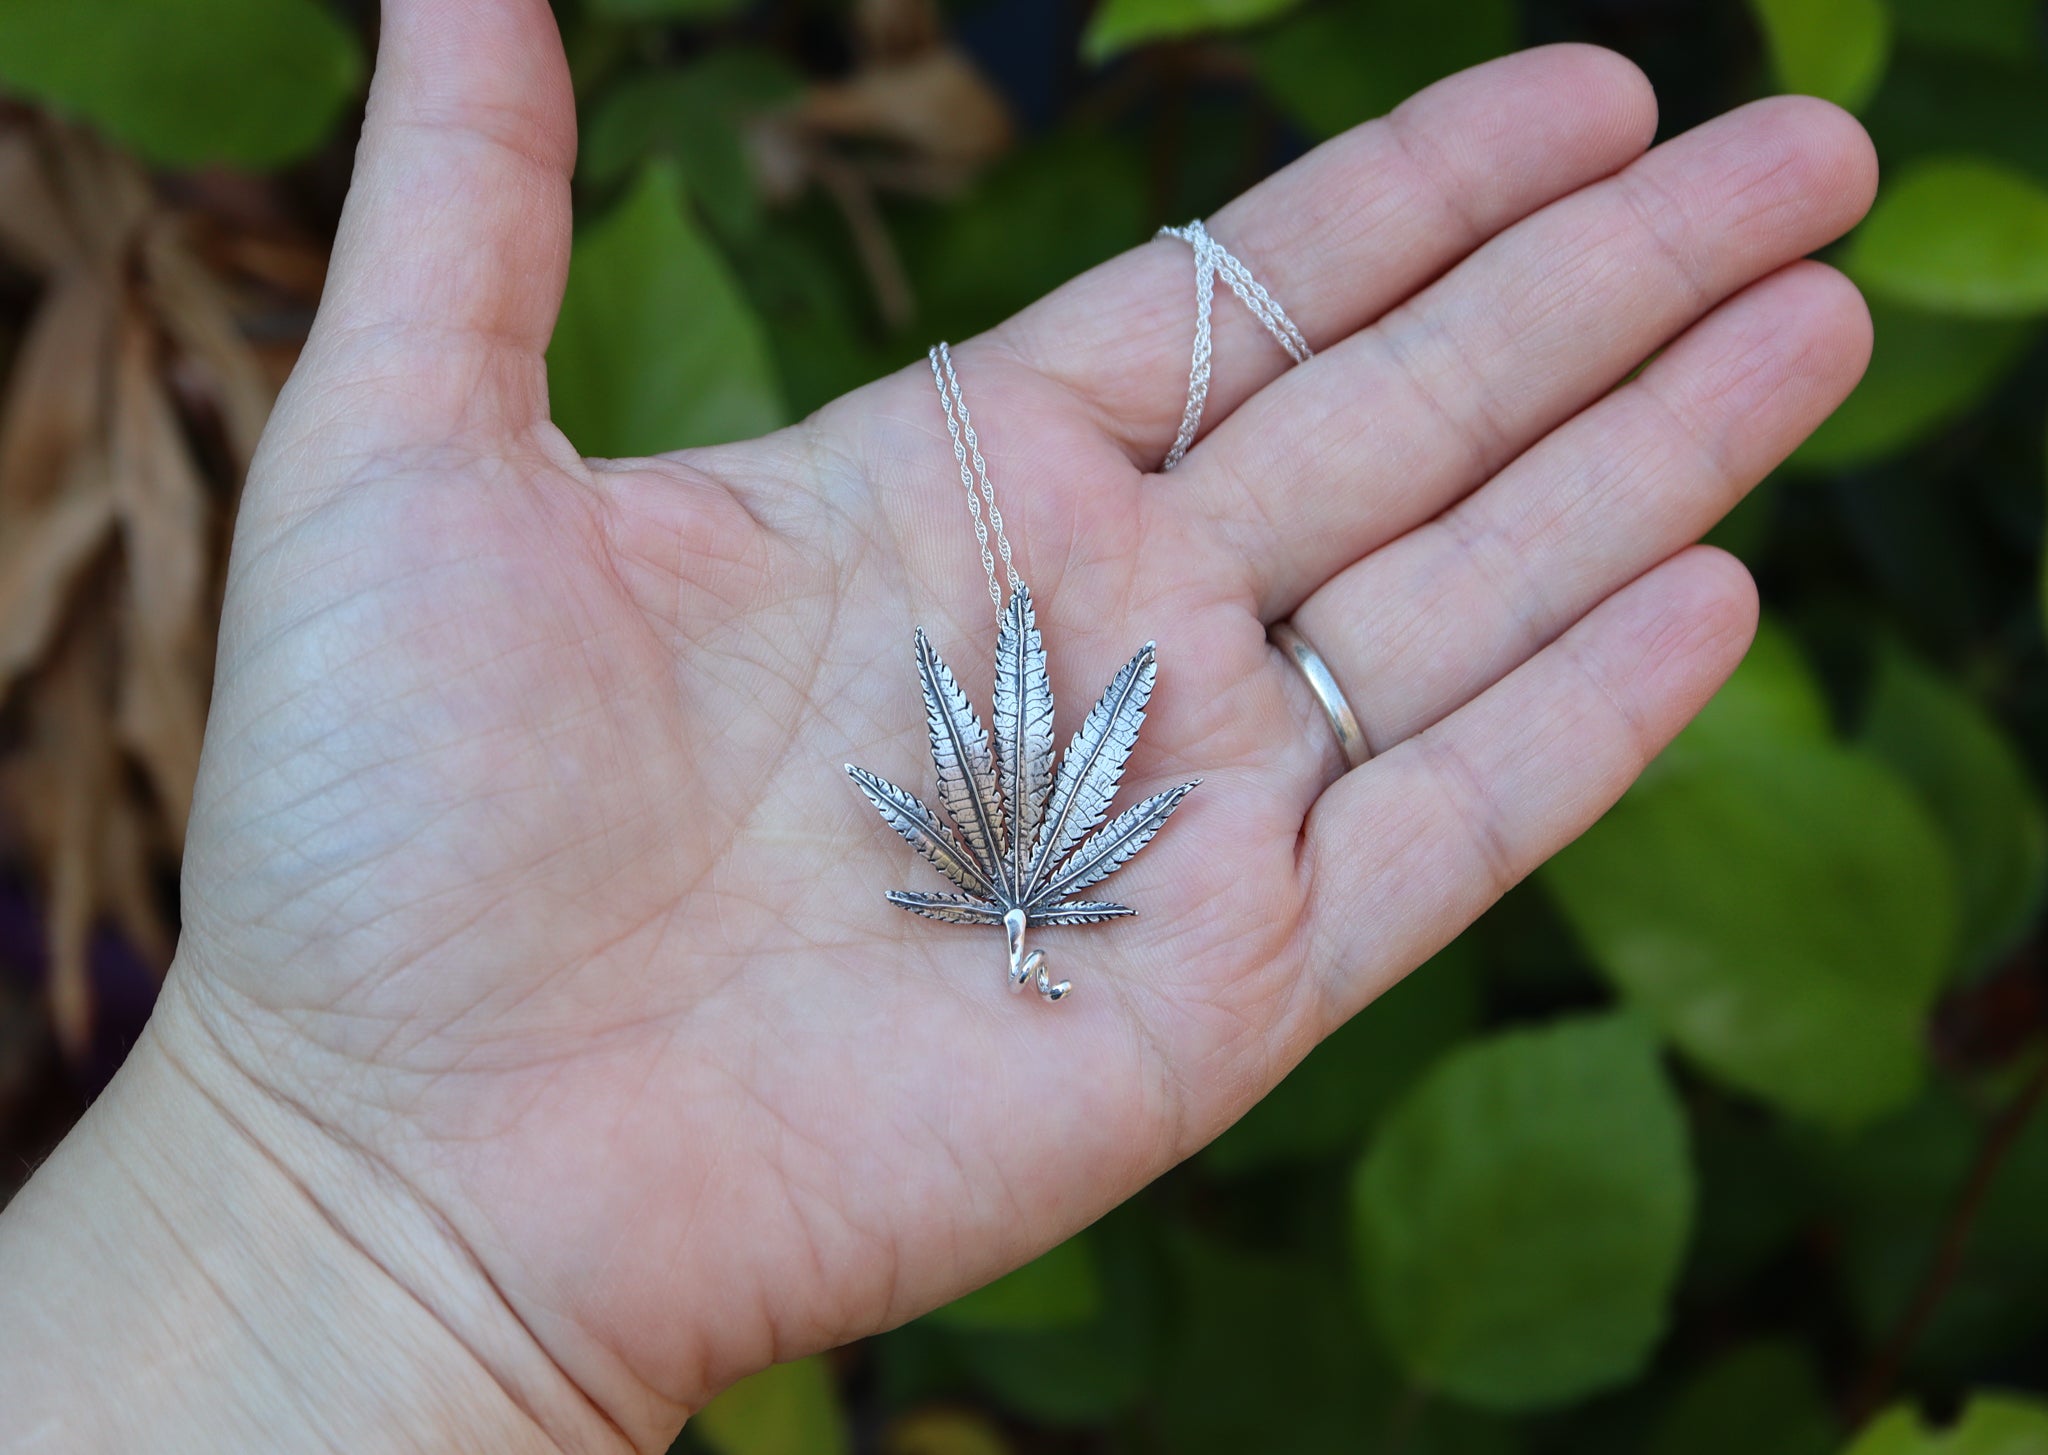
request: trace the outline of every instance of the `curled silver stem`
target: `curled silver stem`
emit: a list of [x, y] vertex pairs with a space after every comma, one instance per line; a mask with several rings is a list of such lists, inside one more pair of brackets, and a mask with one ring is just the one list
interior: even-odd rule
[[1050, 1001], [1060, 1000], [1071, 991], [1071, 982], [1051, 982], [1047, 969], [1047, 958], [1043, 950], [1024, 951], [1024, 944], [1027, 922], [1026, 912], [1020, 908], [1012, 908], [1003, 916], [1008, 946], [1010, 987], [1013, 993], [1020, 992], [1026, 984], [1035, 980], [1038, 991]]

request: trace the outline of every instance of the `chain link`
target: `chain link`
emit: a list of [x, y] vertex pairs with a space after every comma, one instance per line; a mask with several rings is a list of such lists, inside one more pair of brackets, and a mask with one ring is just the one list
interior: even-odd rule
[[1217, 278], [1224, 281], [1297, 365], [1308, 361], [1314, 354], [1302, 333], [1265, 288], [1257, 282], [1246, 265], [1212, 237], [1198, 218], [1184, 227], [1162, 227], [1157, 236], [1178, 238], [1190, 244], [1195, 256], [1196, 326], [1187, 402], [1178, 434], [1161, 467], [1162, 473], [1176, 467], [1191, 446], [1198, 431], [1211, 380], [1212, 354], [1212, 301]]
[[[948, 344], [943, 341], [932, 346], [928, 356], [957, 461], [993, 603], [1000, 614], [1005, 600], [995, 566], [998, 553], [1012, 593], [1023, 584], [1012, 560], [1012, 554], [985, 461], [962, 394]], [[995, 540], [995, 552], [990, 547], [991, 529]]]
[[[1198, 218], [1184, 227], [1162, 227], [1158, 235], [1187, 241], [1195, 254], [1196, 326], [1187, 402], [1179, 433], [1160, 470], [1170, 470], [1182, 460], [1197, 434], [1212, 376], [1212, 317], [1215, 283], [1220, 277], [1297, 365], [1314, 355], [1301, 331], [1243, 263], [1215, 240]], [[992, 602], [1000, 613], [1004, 603], [1002, 580], [997, 571], [997, 558], [1013, 594], [1021, 585], [984, 457], [966, 405], [947, 342], [934, 344], [927, 354], [967, 500]]]

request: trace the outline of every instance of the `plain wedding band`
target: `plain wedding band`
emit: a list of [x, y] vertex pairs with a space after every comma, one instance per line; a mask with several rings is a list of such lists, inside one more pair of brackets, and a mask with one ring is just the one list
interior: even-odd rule
[[1283, 620], [1270, 625], [1268, 638], [1288, 659], [1304, 678], [1328, 719], [1349, 767], [1356, 768], [1372, 757], [1372, 750], [1351, 707], [1322, 656], [1290, 622]]

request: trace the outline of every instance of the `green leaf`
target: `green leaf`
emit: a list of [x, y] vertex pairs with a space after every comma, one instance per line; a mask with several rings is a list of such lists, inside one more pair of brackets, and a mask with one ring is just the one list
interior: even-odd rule
[[1010, 1447], [994, 1422], [980, 1415], [958, 1410], [942, 1409], [925, 1409], [908, 1414], [891, 1425], [881, 1444], [882, 1455], [1009, 1455]]
[[1960, 964], [1979, 968], [2018, 941], [2038, 912], [2048, 871], [2048, 819], [2024, 763], [2002, 730], [1975, 702], [1919, 663], [1893, 648], [1882, 654], [1866, 712], [1861, 739], [1909, 783], [1949, 842], [1956, 868], [1961, 928]]
[[1921, 441], [1968, 411], [2011, 370], [2037, 335], [2036, 326], [2017, 320], [1944, 317], [1874, 299], [1871, 306], [1875, 342], [1869, 369], [1854, 392], [1789, 459], [1786, 469], [1837, 469], [1871, 463]]
[[1281, 1083], [1203, 1153], [1203, 1164], [1221, 1174], [1242, 1174], [1358, 1149], [1383, 1112], [1431, 1061], [1470, 1031], [1478, 1012], [1478, 991], [1473, 952], [1460, 940], [1408, 976], [1320, 1044]]
[[1828, 707], [1796, 641], [1768, 616], [1760, 622], [1752, 644], [1739, 668], [1652, 767], [1653, 774], [1704, 755], [1744, 749], [1760, 742], [1819, 745], [1832, 741]]
[[1782, 90], [1822, 97], [1853, 111], [1871, 97], [1883, 76], [1891, 45], [1891, 18], [1883, 0], [1750, 0], [1750, 7], [1762, 29], [1776, 76]]
[[1598, 825], [1545, 866], [1541, 878], [1601, 971], [1694, 1062], [1714, 1077], [1801, 1116], [1836, 1125], [1853, 1125], [1905, 1103], [1922, 1081], [1924, 1019], [1951, 964], [1955, 927], [1953, 870], [1942, 838], [1907, 786], [1879, 759], [1815, 736], [1818, 695], [1795, 661], [1767, 631], [1765, 653], [1735, 674], [1732, 703], [1711, 708]]
[[843, 1455], [851, 1449], [829, 1371], [821, 1358], [813, 1357], [773, 1366], [737, 1383], [713, 1399], [691, 1420], [689, 1429], [718, 1455]]
[[0, 0], [0, 80], [9, 88], [90, 122], [155, 164], [183, 167], [219, 162], [254, 168], [278, 166], [308, 153], [325, 139], [359, 89], [364, 63], [356, 38], [327, 5], [307, 0]]
[[1265, 22], [1295, 7], [1301, 0], [1103, 0], [1091, 17], [1080, 43], [1084, 57], [1097, 64], [1136, 46], [1217, 29], [1239, 28]]
[[1961, 1420], [1949, 1430], [1936, 1431], [1912, 1407], [1896, 1407], [1873, 1422], [1852, 1445], [1846, 1455], [2039, 1455], [2048, 1450], [2048, 1403], [2017, 1396], [1979, 1394], [1971, 1400]]
[[1972, 157], [1916, 163], [1880, 196], [1869, 217], [1851, 238], [1843, 265], [1860, 284], [1888, 298], [1932, 311], [1987, 318], [2029, 317], [2048, 310], [2048, 186], [2022, 173]]
[[732, 236], [751, 236], [762, 219], [752, 169], [746, 156], [743, 129], [749, 121], [794, 99], [801, 92], [801, 79], [772, 53], [744, 48], [720, 48], [688, 67], [631, 73], [602, 97], [585, 132], [579, 156], [580, 175], [590, 184], [608, 188], [631, 178], [649, 158], [664, 158], [678, 166], [690, 193], [715, 223]]
[[681, 183], [672, 164], [649, 163], [628, 197], [576, 239], [563, 307], [547, 356], [554, 419], [580, 451], [590, 455], [633, 456], [748, 437], [779, 426], [784, 411], [759, 323], [734, 284], [722, 258], [688, 217]]
[[1660, 1421], [1646, 1455], [1824, 1455], [1836, 1450], [1839, 1444], [1835, 1423], [1808, 1355], [1795, 1345], [1780, 1342], [1761, 1342], [1738, 1347], [1702, 1369], [1685, 1385]]
[[1839, 747], [1761, 744], [1752, 750], [1674, 766], [1639, 784], [1600, 824], [1546, 867], [1544, 879], [1601, 970], [1689, 1057], [1712, 1076], [1799, 1115], [1834, 1124], [1856, 1124], [1910, 1100], [1923, 1075], [1923, 1021], [1949, 966], [1954, 926], [1952, 874], [1945, 847], [1918, 803], [1883, 764]]
[[925, 1316], [938, 1324], [963, 1329], [996, 1330], [1026, 1330], [1058, 1327], [1087, 1322], [1101, 1310], [1101, 1290], [1094, 1261], [1085, 1238], [1074, 1238], [1055, 1246], [1040, 1257], [985, 1286]]
[[1254, 59], [1263, 86], [1272, 99], [1312, 136], [1331, 137], [1359, 122], [1386, 113], [1415, 92], [1445, 76], [1514, 49], [1517, 39], [1517, 16], [1512, 0], [1464, 0], [1457, 4], [1418, 3], [1414, 0], [1358, 0], [1342, 5], [1316, 7], [1290, 18], [1254, 42]]
[[1682, 1113], [1643, 1028], [1623, 1017], [1599, 1017], [1511, 1033], [1472, 1044], [1441, 1061], [1386, 1119], [1353, 1182], [1354, 1231], [1368, 1303], [1393, 1353], [1417, 1384], [1489, 1409], [1524, 1410], [1562, 1404], [1626, 1381], [1642, 1370], [1663, 1328], [1690, 1226], [1693, 1186]]

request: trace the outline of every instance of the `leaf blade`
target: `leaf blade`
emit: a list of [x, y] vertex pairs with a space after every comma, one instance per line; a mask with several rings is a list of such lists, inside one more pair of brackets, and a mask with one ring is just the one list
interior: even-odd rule
[[1538, 876], [1595, 967], [1701, 1071], [1798, 1117], [1844, 1127], [1874, 1118], [1909, 1099], [1925, 1072], [1925, 1018], [1950, 968], [1955, 941], [1954, 864], [1936, 826], [1903, 779], [1874, 754], [1836, 739], [1818, 678], [1785, 628], [1766, 616], [1751, 654], [1719, 694], [1597, 825], [1545, 865]]
[[1147, 845], [1199, 780], [1193, 780], [1149, 797], [1106, 824], [1081, 845], [1064, 868], [1047, 883], [1036, 898], [1048, 904], [1095, 883], [1113, 873]]
[[1389, 1113], [1353, 1175], [1352, 1227], [1366, 1301], [1393, 1353], [1414, 1381], [1484, 1408], [1516, 1412], [1552, 1407], [1628, 1380], [1646, 1364], [1666, 1325], [1692, 1222], [1695, 1193], [1684, 1111], [1645, 1029], [1626, 1016], [1605, 1015], [1516, 1030], [1472, 1042], [1441, 1060]]
[[579, 233], [574, 242], [563, 302], [546, 358], [553, 418], [582, 454], [630, 457], [748, 437], [784, 424], [786, 414], [765, 331], [726, 260], [694, 219], [679, 169], [660, 159], [649, 162], [621, 200]]
[[2030, 317], [2048, 312], [2048, 187], [2019, 171], [1972, 157], [1916, 162], [1888, 187], [1848, 245], [1843, 267], [1858, 283], [1887, 298], [1934, 312], [1984, 318]]
[[931, 645], [922, 627], [916, 630], [916, 654], [926, 702], [928, 728], [940, 805], [960, 832], [961, 839], [993, 880], [1004, 840], [993, 755], [988, 736], [958, 682]]
[[1860, 734], [1861, 743], [1889, 765], [1916, 794], [1953, 851], [1960, 907], [1958, 963], [1966, 971], [1979, 971], [2019, 941], [2038, 914], [2048, 882], [2048, 818], [2024, 760], [1997, 720], [1967, 693], [1897, 647], [1881, 652]]
[[889, 902], [923, 917], [945, 923], [972, 925], [1000, 925], [1004, 911], [989, 902], [967, 896], [897, 890], [890, 890], [885, 896]]
[[1207, 30], [1235, 29], [1261, 23], [1296, 7], [1301, 0], [1110, 0], [1096, 10], [1082, 38], [1081, 51], [1088, 61], [1098, 64], [1140, 45], [1188, 36]]
[[1042, 639], [1037, 627], [1028, 587], [1018, 586], [1005, 609], [998, 640], [993, 708], [998, 772], [1008, 836], [1005, 846], [1003, 875], [1012, 890], [1022, 889], [1031, 860], [1031, 855], [1051, 785], [1051, 763], [1053, 751], [1053, 700]]
[[977, 898], [994, 899], [993, 888], [977, 864], [919, 799], [896, 785], [864, 769], [848, 763], [845, 770], [891, 828], [952, 882]]
[[1028, 911], [1030, 924], [1042, 926], [1071, 925], [1094, 923], [1114, 918], [1134, 915], [1136, 911], [1130, 907], [1111, 902], [1070, 900], [1062, 903]]
[[90, 121], [156, 164], [178, 168], [222, 162], [256, 169], [280, 166], [310, 153], [330, 134], [360, 87], [365, 68], [361, 45], [342, 19], [318, 0], [181, 0], [177, 5], [141, 0], [69, 0], [61, 5], [12, 4], [0, 8], [0, 76], [10, 88]]
[[2040, 1450], [2048, 1439], [2048, 1404], [2023, 1396], [1983, 1393], [1974, 1394], [1957, 1423], [1943, 1430], [1933, 1429], [1912, 1405], [1897, 1405], [1870, 1423], [1849, 1450], [1847, 1455], [2020, 1455]]
[[1761, 28], [1778, 82], [1785, 91], [1820, 96], [1854, 112], [1869, 100], [1881, 82], [1891, 50], [1892, 28], [1890, 13], [1879, 0], [1750, 0], [1750, 8]]
[[1024, 895], [1059, 865], [1060, 861], [1102, 823], [1115, 796], [1125, 764], [1141, 730], [1146, 707], [1156, 679], [1156, 647], [1148, 642], [1115, 676], [1063, 754]]

